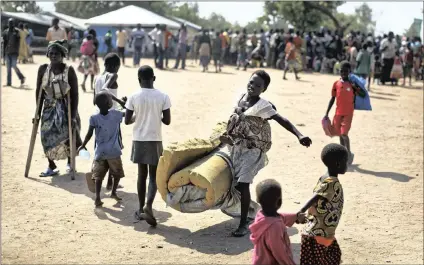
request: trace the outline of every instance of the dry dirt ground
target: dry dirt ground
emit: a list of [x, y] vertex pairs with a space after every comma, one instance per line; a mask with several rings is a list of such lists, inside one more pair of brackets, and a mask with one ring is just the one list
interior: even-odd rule
[[[154, 206], [160, 224], [153, 230], [145, 222], [134, 223], [133, 214], [137, 207], [136, 182], [136, 166], [130, 162], [132, 128], [123, 125], [124, 152], [123, 159], [126, 176], [122, 181], [124, 188], [118, 192], [124, 199], [120, 206], [106, 196], [103, 210], [94, 210], [93, 195], [87, 190], [83, 172], [90, 171], [90, 162], [77, 158], [78, 176], [73, 182], [68, 175], [41, 179], [37, 175], [47, 167], [38, 135], [29, 179], [23, 177], [35, 106], [35, 87], [38, 64], [48, 62], [46, 57], [35, 57], [37, 64], [19, 66], [27, 78], [28, 88], [1, 87], [2, 149], [2, 204], [1, 227], [3, 263], [61, 264], [66, 263], [152, 264], [165, 263], [194, 264], [250, 264], [252, 254], [252, 245], [247, 237], [239, 239], [229, 237], [229, 233], [238, 223], [218, 211], [210, 211], [198, 214], [182, 214], [171, 209], [157, 196]], [[343, 264], [423, 264], [423, 83], [415, 83], [412, 88], [374, 86], [371, 94], [374, 111], [370, 112], [356, 112], [351, 133], [352, 150], [356, 155], [351, 171], [340, 177], [345, 194], [345, 206], [342, 219], [337, 231], [337, 238], [342, 249]], [[330, 89], [337, 76], [302, 74], [302, 81], [296, 82], [290, 73], [288, 81], [283, 82], [281, 71], [269, 70], [273, 82], [263, 96], [275, 104], [279, 112], [297, 125], [300, 131], [312, 138], [314, 144], [309, 149], [302, 147], [290, 133], [272, 122], [273, 146], [269, 153], [270, 164], [255, 177], [252, 192], [259, 181], [273, 177], [283, 185], [283, 211], [296, 211], [309, 199], [316, 181], [326, 171], [320, 160], [320, 152], [326, 144], [338, 141], [324, 136], [320, 123], [330, 97]], [[206, 137], [217, 121], [227, 120], [236, 96], [243, 90], [252, 71], [238, 72], [231, 67], [225, 67], [223, 74], [202, 73], [199, 67], [189, 66], [186, 71], [156, 71], [157, 79], [156, 86], [169, 94], [172, 102], [172, 125], [163, 128], [164, 144], [194, 137]], [[138, 89], [136, 68], [122, 67], [119, 73], [119, 96], [129, 95]], [[82, 119], [82, 134], [84, 138], [88, 125], [88, 118], [93, 111], [92, 93], [80, 93], [79, 111]], [[295, 258], [299, 258], [301, 225], [295, 225], [289, 232]], [[5, 67], [2, 66], [2, 85], [5, 84]], [[65, 161], [57, 163], [61, 170], [65, 172]], [[19, 83], [14, 73], [14, 85]], [[152, 65], [151, 59], [142, 62]]]

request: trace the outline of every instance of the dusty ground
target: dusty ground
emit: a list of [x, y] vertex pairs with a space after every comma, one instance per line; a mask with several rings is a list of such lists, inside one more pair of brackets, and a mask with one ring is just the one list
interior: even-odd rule
[[[112, 199], [105, 198], [104, 210], [94, 210], [93, 196], [87, 189], [82, 172], [73, 182], [68, 175], [42, 179], [37, 175], [47, 167], [38, 137], [29, 180], [23, 177], [35, 105], [34, 90], [38, 65], [19, 65], [27, 77], [28, 89], [2, 87], [2, 217], [2, 263], [43, 263], [48, 264], [71, 263], [132, 263], [231, 264], [250, 263], [252, 246], [248, 238], [236, 239], [227, 236], [238, 223], [217, 211], [211, 211], [199, 214], [183, 214], [169, 209], [158, 195], [154, 205], [160, 223], [156, 229], [150, 229], [146, 223], [133, 223], [133, 212], [137, 208], [136, 181], [136, 166], [129, 161], [132, 134], [132, 128], [123, 126], [124, 148], [123, 157], [126, 178], [121, 182], [125, 187], [119, 192], [124, 198], [122, 205], [116, 205]], [[344, 264], [388, 264], [423, 264], [423, 96], [422, 83], [415, 83], [413, 88], [387, 87], [375, 87], [371, 93], [374, 112], [356, 112], [351, 133], [352, 148], [357, 157], [351, 171], [341, 178], [345, 193], [345, 206], [337, 237], [342, 249]], [[270, 70], [273, 82], [264, 96], [276, 105], [280, 113], [290, 119], [306, 135], [312, 137], [313, 145], [308, 149], [300, 146], [294, 137], [273, 123], [273, 146], [269, 153], [270, 163], [255, 179], [254, 184], [266, 178], [276, 178], [284, 187], [283, 211], [296, 211], [308, 199], [318, 178], [325, 170], [320, 160], [320, 152], [324, 145], [336, 140], [324, 136], [320, 123], [329, 99], [331, 85], [338, 77], [315, 74], [302, 76], [302, 82], [296, 82], [291, 74], [288, 81], [282, 82], [281, 72]], [[245, 86], [251, 72], [237, 72], [228, 66], [223, 74], [203, 73], [196, 67], [188, 67], [187, 71], [157, 71], [156, 87], [169, 94], [172, 102], [173, 125], [164, 128], [164, 143], [195, 137], [207, 136], [215, 123], [228, 117], [235, 97]], [[119, 95], [128, 95], [138, 89], [135, 69], [123, 67], [119, 73]], [[89, 116], [93, 110], [91, 93], [81, 93], [79, 110], [83, 126], [82, 133], [85, 137]], [[301, 225], [290, 229], [290, 237], [295, 256], [298, 260]], [[78, 171], [83, 172], [90, 170], [90, 162], [77, 159]], [[37, 63], [47, 62], [46, 57], [36, 57]], [[5, 68], [2, 66], [2, 84], [5, 84]], [[66, 162], [59, 162], [63, 173]], [[14, 85], [19, 83], [14, 74]]]

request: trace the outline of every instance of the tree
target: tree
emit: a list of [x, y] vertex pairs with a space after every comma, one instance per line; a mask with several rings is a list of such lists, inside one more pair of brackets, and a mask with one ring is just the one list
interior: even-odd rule
[[182, 19], [186, 20], [195, 24], [199, 24], [201, 21], [201, 19], [199, 15], [199, 8], [197, 3], [192, 4], [190, 3], [185, 3], [181, 5], [176, 7], [172, 10], [171, 11], [171, 15]]
[[361, 6], [355, 9], [355, 14], [356, 22], [357, 26], [356, 31], [367, 32], [374, 32], [375, 30], [376, 22], [372, 20], [372, 10], [368, 5], [367, 3], [363, 3]]
[[298, 30], [303, 31], [310, 29], [317, 29], [324, 17], [322, 13], [316, 9], [309, 6], [307, 2], [299, 1], [292, 1], [288, 2], [278, 2], [278, 12], [281, 14], [282, 18]]
[[210, 29], [220, 30], [228, 28], [234, 28], [232, 24], [228, 21], [226, 20], [224, 16], [221, 15], [214, 12], [207, 18], [205, 18], [201, 19], [200, 23], [199, 23], [203, 28]]
[[35, 14], [40, 12], [41, 8], [37, 5], [35, 1], [15, 1], [11, 2], [7, 1], [1, 1], [1, 7], [2, 11], [11, 12], [20, 12], [33, 13]]
[[244, 27], [247, 31], [248, 32], [252, 32], [256, 29], [258, 33], [260, 30], [261, 29], [266, 29], [269, 27], [265, 24], [264, 20], [262, 23], [259, 17], [256, 21], [252, 21], [250, 22]]

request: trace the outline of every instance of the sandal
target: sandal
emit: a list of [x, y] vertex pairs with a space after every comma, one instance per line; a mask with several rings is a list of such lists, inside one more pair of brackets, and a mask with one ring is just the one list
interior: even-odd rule
[[59, 172], [59, 170], [48, 168], [45, 172], [40, 173], [39, 177], [49, 177], [57, 175]]

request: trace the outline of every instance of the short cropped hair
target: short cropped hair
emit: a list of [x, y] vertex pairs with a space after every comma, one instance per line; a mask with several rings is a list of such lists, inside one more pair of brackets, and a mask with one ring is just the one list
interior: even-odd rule
[[105, 68], [106, 67], [114, 67], [120, 65], [120, 60], [119, 56], [115, 53], [109, 53], [105, 56], [104, 61]]
[[341, 62], [341, 68], [347, 69], [351, 69], [351, 66], [349, 62], [345, 61]]
[[343, 146], [338, 144], [332, 143], [327, 145], [323, 148], [323, 149], [321, 153], [321, 159], [324, 164], [329, 168], [333, 168], [337, 167], [337, 164], [347, 163], [347, 162], [349, 155], [347, 149]]
[[154, 73], [153, 69], [149, 66], [147, 65], [143, 65], [145, 66], [141, 66], [138, 71], [138, 78], [141, 80], [150, 80], [154, 78]]
[[271, 79], [269, 75], [266, 71], [262, 70], [257, 70], [253, 72], [251, 76], [256, 75], [260, 77], [264, 82], [265, 90], [267, 89], [271, 81]]
[[281, 198], [282, 194], [282, 191], [281, 186], [276, 180], [272, 179], [267, 179], [262, 181], [256, 186], [256, 190], [257, 200], [260, 205], [265, 212], [270, 211], [278, 210], [277, 208], [276, 210], [277, 204], [277, 200]]
[[102, 110], [107, 109], [109, 109], [109, 103], [110, 103], [112, 99], [110, 95], [108, 93], [104, 92], [99, 92], [101, 93], [96, 94], [95, 99], [95, 103], [98, 108]]

